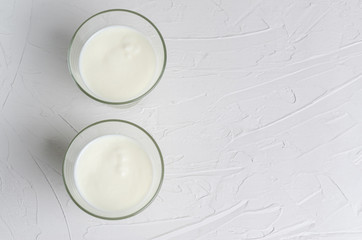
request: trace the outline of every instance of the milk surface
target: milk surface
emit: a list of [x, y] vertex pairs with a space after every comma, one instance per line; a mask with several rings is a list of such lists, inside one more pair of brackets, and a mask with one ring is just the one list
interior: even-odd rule
[[105, 211], [121, 211], [138, 205], [145, 197], [150, 189], [153, 177], [152, 164], [148, 155], [136, 141], [128, 137], [121, 135], [108, 135], [97, 138], [86, 145], [79, 155], [75, 167], [75, 175], [76, 185], [80, 193], [87, 202], [99, 209]]
[[87, 40], [81, 51], [79, 64], [81, 76], [87, 86], [95, 96], [107, 101], [118, 102], [130, 100], [135, 98], [146, 92], [155, 81], [156, 61], [156, 56], [153, 47], [147, 38], [139, 32], [131, 28], [123, 26], [111, 26], [103, 29], [97, 32]]

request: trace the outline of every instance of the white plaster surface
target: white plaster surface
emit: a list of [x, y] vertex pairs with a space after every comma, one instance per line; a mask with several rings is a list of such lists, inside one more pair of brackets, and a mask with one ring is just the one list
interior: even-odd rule
[[[174, 239], [227, 240], [231, 239], [294, 240], [362, 240], [362, 1], [350, 0], [232, 0], [168, 0], [152, 1], [108, 0], [0, 0], [0, 240], [48, 239]], [[76, 133], [91, 123], [108, 118], [119, 118], [137, 123], [150, 132], [159, 143], [165, 159], [166, 171], [163, 187], [158, 197], [147, 210], [130, 219], [118, 221], [105, 221], [90, 216], [78, 209], [67, 194], [62, 179], [62, 162], [67, 146]], [[138, 11], [151, 19], [165, 36], [168, 52], [168, 63], [163, 79], [153, 92], [137, 104], [129, 108], [112, 107], [91, 100], [81, 92], [71, 78], [66, 65], [66, 52], [71, 36], [82, 21], [97, 12], [111, 8], [124, 8]]]

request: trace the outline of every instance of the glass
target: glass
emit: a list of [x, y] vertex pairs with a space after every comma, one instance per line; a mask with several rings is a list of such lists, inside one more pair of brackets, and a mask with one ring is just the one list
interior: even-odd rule
[[[89, 214], [99, 218], [115, 220], [127, 218], [135, 215], [145, 209], [153, 200], [155, 198], [161, 187], [164, 175], [164, 165], [161, 152], [155, 140], [144, 129], [133, 123], [122, 120], [105, 120], [93, 124], [87, 127], [77, 134], [70, 144], [70, 145], [67, 151], [63, 165], [63, 177], [66, 188], [70, 196], [77, 206]], [[113, 135], [115, 134], [120, 134], [134, 139], [141, 145], [148, 155], [152, 163], [153, 173], [153, 181], [151, 184], [150, 190], [143, 200], [135, 207], [121, 211], [111, 212], [103, 211], [94, 207], [85, 200], [81, 195], [76, 185], [74, 173], [76, 161], [81, 151], [88, 143], [97, 138], [106, 135]]]
[[[73, 78], [81, 90], [88, 96], [97, 101], [109, 104], [125, 104], [133, 102], [143, 97], [151, 91], [157, 84], [160, 80], [165, 69], [167, 56], [165, 43], [160, 32], [150, 20], [138, 13], [129, 10], [121, 9], [112, 9], [98, 13], [87, 19], [77, 30], [72, 38], [68, 54], [68, 68]], [[155, 52], [157, 64], [156, 65], [156, 72], [153, 80], [141, 95], [129, 100], [120, 102], [113, 102], [106, 100], [94, 95], [94, 94], [86, 85], [80, 73], [79, 62], [81, 50], [86, 42], [93, 34], [106, 27], [113, 26], [126, 26], [135, 29], [144, 35], [150, 42]]]

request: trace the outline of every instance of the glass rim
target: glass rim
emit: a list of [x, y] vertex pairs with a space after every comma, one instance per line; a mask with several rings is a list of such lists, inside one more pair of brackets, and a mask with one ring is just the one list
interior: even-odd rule
[[[164, 73], [166, 67], [167, 59], [167, 51], [165, 42], [163, 37], [161, 33], [154, 23], [146, 17], [139, 13], [131, 10], [125, 9], [109, 9], [104, 11], [99, 12], [86, 19], [77, 29], [73, 35], [70, 42], [68, 49], [67, 57], [67, 61], [68, 69], [70, 73], [72, 78], [81, 91], [85, 94], [92, 99], [102, 103], [114, 105], [119, 105], [132, 103], [137, 101], [149, 94], [156, 86], [160, 81]], [[139, 96], [135, 98], [125, 101], [119, 101], [121, 102], [102, 100], [101, 98], [92, 95], [82, 88], [78, 82], [71, 69], [70, 62], [70, 54], [73, 44], [75, 38], [80, 29], [90, 20], [99, 15], [104, 14], [111, 12], [125, 12], [133, 14], [138, 16], [142, 18], [148, 22], [156, 31], [161, 41], [164, 52], [164, 59], [161, 71], [157, 79], [153, 85], [145, 92]]]
[[[160, 149], [157, 143], [151, 135], [144, 129], [138, 125], [134, 123], [125, 120], [117, 119], [109, 119], [105, 120], [102, 120], [91, 124], [84, 128], [78, 133], [76, 135], [72, 140], [68, 146], [63, 162], [62, 171], [62, 176], [65, 187], [68, 194], [74, 203], [82, 210], [91, 216], [106, 220], [119, 220], [129, 218], [138, 214], [147, 208], [154, 200], [158, 194], [160, 190], [163, 183], [164, 177], [164, 163], [162, 154]], [[74, 199], [70, 191], [66, 182], [64, 173], [67, 154], [75, 139], [83, 132], [95, 126], [107, 122], [119, 122], [131, 125], [137, 128], [146, 134], [150, 138], [157, 150], [159, 154], [161, 165], [161, 177], [157, 189], [150, 200], [143, 206], [138, 210], [130, 214], [124, 216], [118, 217], [107, 217], [98, 215], [91, 212], [86, 209]]]

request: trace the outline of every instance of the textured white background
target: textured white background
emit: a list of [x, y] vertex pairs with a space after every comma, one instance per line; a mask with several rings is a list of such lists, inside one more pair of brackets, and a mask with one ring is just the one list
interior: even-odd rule
[[[0, 0], [0, 239], [37, 239], [41, 240], [58, 239], [191, 239], [346, 240], [362, 240], [362, 2], [354, 0], [337, 1], [245, 0], [241, 1], [221, 0], [100, 1], [78, 0]], [[105, 221], [91, 217], [77, 208], [66, 193], [61, 174], [62, 162], [67, 146], [78, 131], [91, 123], [108, 118], [119, 118], [135, 122], [150, 132], [159, 143], [165, 158], [166, 170], [165, 180], [161, 191], [154, 203], [145, 211], [133, 218], [120, 221]], [[164, 35], [168, 50], [168, 64], [163, 79], [153, 92], [132, 108], [118, 108], [98, 103], [88, 98], [78, 89], [68, 73], [66, 62], [66, 52], [71, 36], [82, 21], [97, 12], [112, 8], [125, 8], [138, 11], [151, 19]]]

